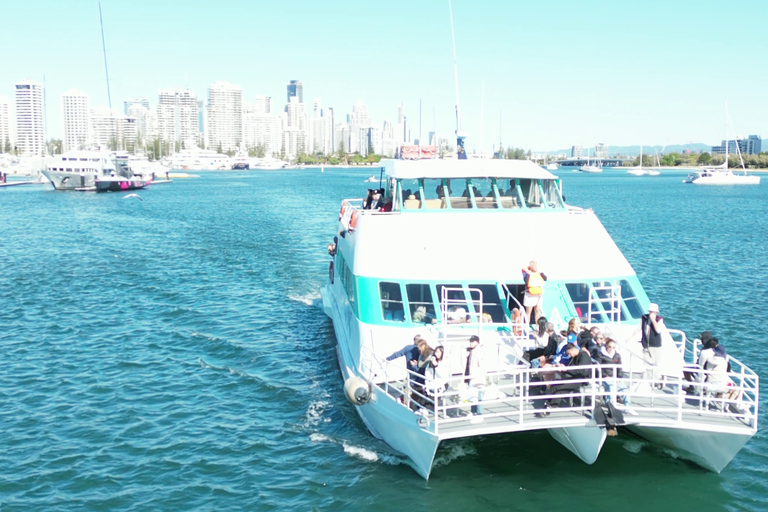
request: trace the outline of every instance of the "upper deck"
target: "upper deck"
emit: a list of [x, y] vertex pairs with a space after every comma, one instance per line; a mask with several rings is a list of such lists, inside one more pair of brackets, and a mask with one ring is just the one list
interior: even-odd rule
[[402, 160], [382, 160], [387, 177], [386, 202], [391, 201], [392, 211], [449, 210], [483, 209], [488, 210], [565, 209], [559, 178], [530, 161], [514, 160], [445, 160], [433, 159], [412, 161]]

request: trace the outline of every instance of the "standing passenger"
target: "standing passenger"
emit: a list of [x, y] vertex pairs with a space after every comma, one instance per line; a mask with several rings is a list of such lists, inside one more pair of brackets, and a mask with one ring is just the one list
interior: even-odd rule
[[[641, 341], [644, 355], [653, 365], [652, 377], [654, 381], [660, 380], [660, 368], [662, 357], [662, 339], [661, 334], [664, 327], [664, 323], [663, 319], [659, 314], [659, 309], [658, 305], [654, 303], [650, 303], [648, 309], [648, 313], [642, 316], [641, 325]], [[663, 383], [655, 382], [653, 386], [659, 389], [663, 388]]]
[[[543, 289], [544, 283], [547, 279], [546, 275], [538, 271], [536, 260], [531, 260], [527, 268], [522, 270], [524, 282], [526, 286], [523, 304], [525, 308], [529, 323], [537, 321], [542, 315], [541, 306], [543, 294]], [[531, 312], [535, 308], [535, 318], [531, 317]]]

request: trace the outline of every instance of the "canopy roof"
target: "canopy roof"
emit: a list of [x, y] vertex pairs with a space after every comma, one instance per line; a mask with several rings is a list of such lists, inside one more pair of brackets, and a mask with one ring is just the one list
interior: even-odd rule
[[480, 178], [491, 177], [553, 180], [557, 177], [531, 161], [523, 160], [470, 159], [464, 160], [452, 159], [400, 160], [387, 159], [381, 161], [387, 175], [397, 179], [437, 178]]

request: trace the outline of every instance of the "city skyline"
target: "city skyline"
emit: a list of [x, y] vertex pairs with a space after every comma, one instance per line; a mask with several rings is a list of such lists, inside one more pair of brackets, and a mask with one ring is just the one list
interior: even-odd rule
[[[453, 3], [456, 37], [461, 112], [468, 148], [489, 150], [499, 143], [538, 151], [583, 146], [700, 142], [716, 144], [725, 137], [725, 98], [729, 101], [732, 129], [727, 137], [765, 133], [768, 111], [759, 85], [767, 72], [758, 67], [742, 74], [717, 71], [741, 52], [758, 44], [760, 13], [768, 13], [767, 4], [745, 1], [727, 10], [712, 2], [652, 2], [639, 6], [620, 6], [589, 1], [575, 7], [563, 2], [513, 6], [498, 1], [473, 4], [459, 0]], [[257, 95], [273, 97], [280, 108], [289, 80], [301, 81], [308, 111], [313, 97], [334, 108], [337, 122], [360, 100], [365, 101], [373, 125], [396, 120], [397, 105], [405, 105], [413, 138], [436, 131], [440, 137], [452, 139], [455, 128], [453, 65], [447, 2], [425, 2], [414, 6], [398, 0], [387, 6], [349, 6], [335, 2], [317, 6], [299, 1], [289, 7], [257, 2], [246, 6], [226, 1], [209, 8], [175, 3], [157, 6], [141, 1], [130, 3], [102, 1], [113, 110], [130, 97], [156, 98], [159, 88], [191, 89], [203, 100], [210, 85], [220, 79], [243, 87], [243, 101], [254, 102]], [[48, 137], [64, 138], [59, 102], [63, 93], [74, 88], [90, 94], [92, 106], [108, 106], [96, 3], [75, 1], [64, 6], [48, 1], [3, 6], [4, 18], [13, 20], [0, 38], [11, 49], [0, 75], [0, 95], [13, 99], [13, 84], [28, 78], [46, 84]], [[732, 37], [721, 19], [729, 10], [740, 31]], [[73, 36], [65, 40], [55, 37], [61, 22], [71, 25]], [[284, 20], [291, 19], [290, 37], [286, 38]]]

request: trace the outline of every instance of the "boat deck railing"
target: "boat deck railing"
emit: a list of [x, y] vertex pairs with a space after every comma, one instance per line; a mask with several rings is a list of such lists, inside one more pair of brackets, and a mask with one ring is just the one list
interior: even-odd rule
[[[731, 358], [732, 370], [723, 381], [723, 376], [687, 363], [679, 378], [654, 375], [651, 366], [647, 371], [619, 373], [621, 365], [597, 365], [532, 368], [503, 342], [483, 346], [482, 356], [486, 367], [483, 386], [470, 386], [461, 366], [461, 353], [468, 345], [469, 335], [442, 338], [445, 351], [443, 363], [448, 365], [450, 376], [439, 382], [404, 368], [401, 361], [380, 361], [364, 350], [363, 358], [374, 358], [368, 368], [377, 367], [377, 373], [368, 379], [380, 399], [394, 400], [413, 414], [420, 427], [444, 439], [476, 435], [480, 433], [496, 433], [584, 425], [594, 417], [597, 408], [620, 413], [607, 420], [610, 425], [639, 424], [755, 432], [757, 428], [759, 393], [759, 377], [735, 358]], [[584, 370], [587, 376], [575, 379], [560, 379], [566, 371]], [[479, 407], [482, 414], [470, 414]]]

